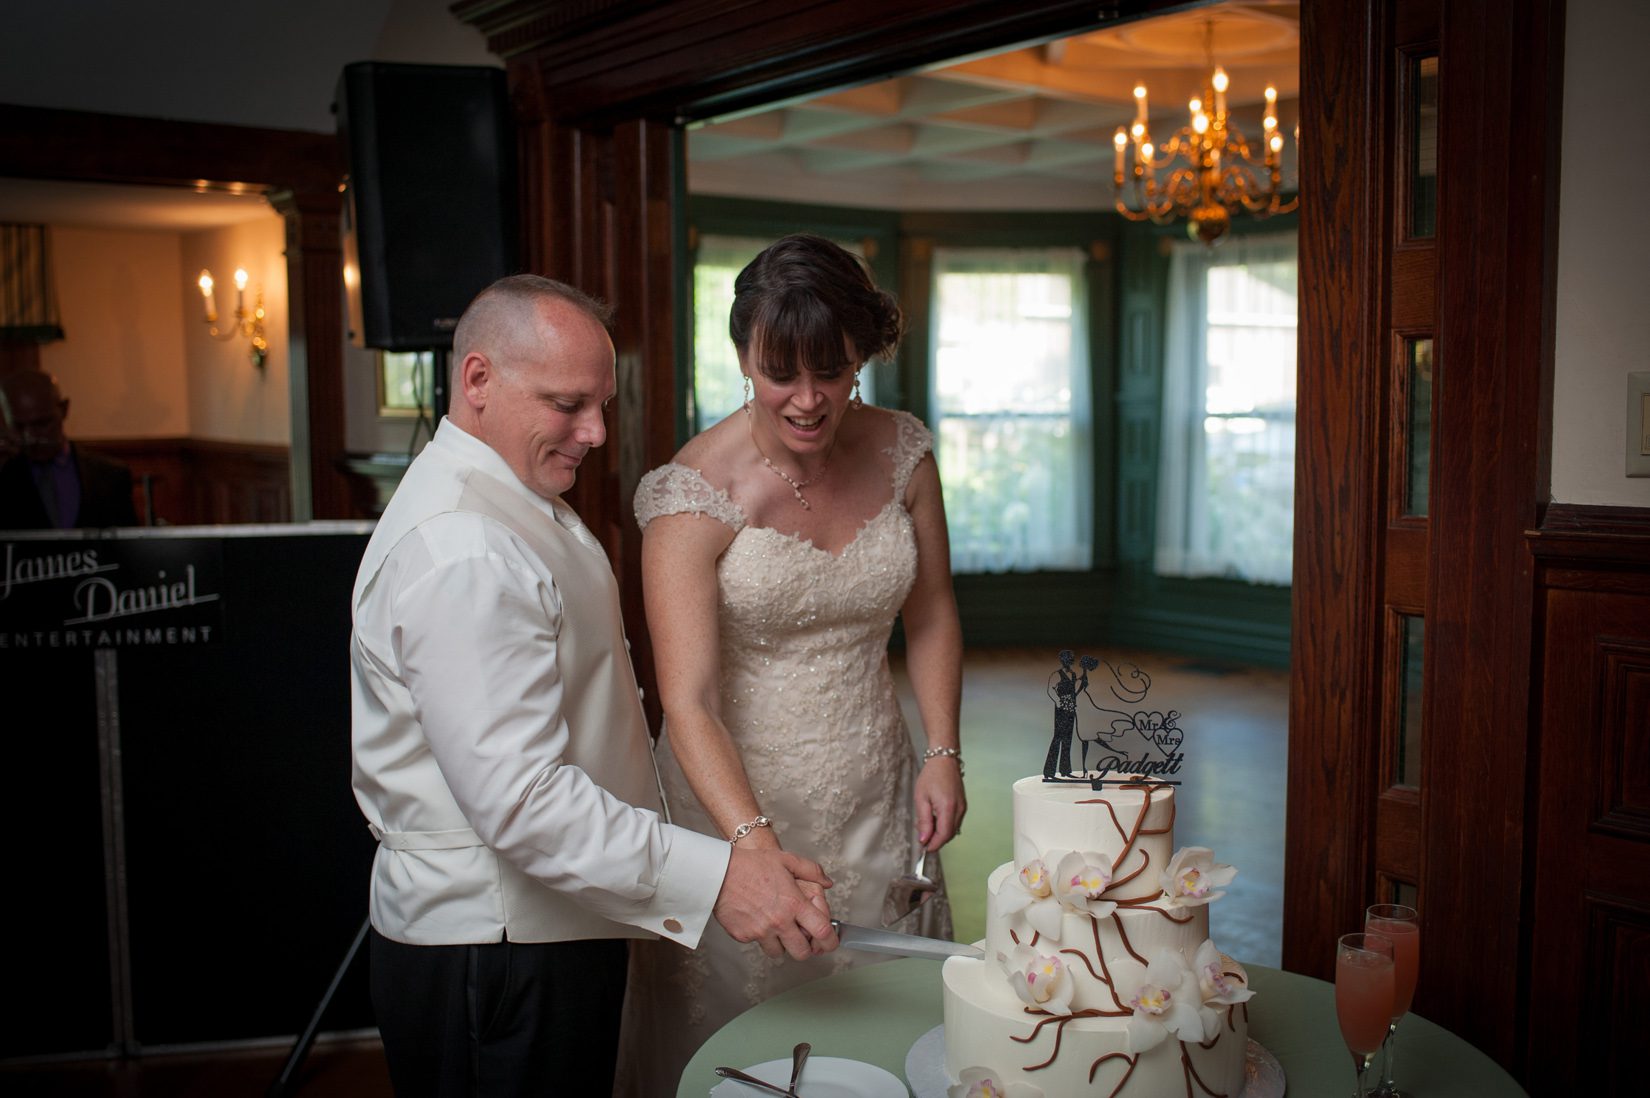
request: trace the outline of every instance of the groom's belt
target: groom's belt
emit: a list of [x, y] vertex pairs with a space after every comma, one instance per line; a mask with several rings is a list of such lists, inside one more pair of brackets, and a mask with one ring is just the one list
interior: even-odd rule
[[369, 830], [373, 836], [384, 848], [394, 850], [427, 850], [458, 849], [486, 845], [472, 828], [428, 831], [386, 832], [369, 823]]

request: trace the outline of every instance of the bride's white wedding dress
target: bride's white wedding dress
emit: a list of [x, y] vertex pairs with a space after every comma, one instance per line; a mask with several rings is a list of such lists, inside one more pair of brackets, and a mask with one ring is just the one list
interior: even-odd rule
[[[918, 561], [913, 523], [902, 503], [910, 476], [933, 442], [925, 426], [908, 414], [894, 411], [895, 444], [883, 452], [892, 484], [892, 498], [838, 555], [793, 536], [747, 524], [738, 504], [693, 469], [672, 463], [647, 474], [637, 488], [635, 507], [639, 522], [689, 511], [725, 523], [736, 534], [717, 564], [722, 717], [739, 751], [758, 802], [784, 848], [819, 862], [835, 883], [826, 895], [834, 917], [855, 924], [883, 925], [890, 882], [909, 871], [917, 850], [913, 795], [918, 755], [904, 723], [885, 654], [892, 624], [914, 581]], [[767, 958], [754, 943], [741, 946], [712, 921], [697, 952], [662, 941], [633, 943], [630, 985], [620, 1054], [618, 1093], [643, 1098], [674, 1095], [681, 1070], [701, 1044], [736, 1014], [784, 990], [837, 971], [885, 958], [844, 949], [806, 962]], [[662, 783], [674, 822], [708, 834], [719, 834], [694, 797], [665, 735], [657, 748]], [[897, 929], [949, 939], [951, 916], [942, 894], [921, 905]], [[929, 857], [926, 871], [941, 880], [935, 857]]]

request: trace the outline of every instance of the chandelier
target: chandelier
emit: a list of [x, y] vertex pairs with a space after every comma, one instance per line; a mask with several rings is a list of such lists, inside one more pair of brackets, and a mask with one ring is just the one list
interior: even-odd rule
[[1138, 83], [1133, 90], [1137, 116], [1130, 127], [1119, 127], [1114, 137], [1116, 152], [1114, 183], [1116, 210], [1130, 220], [1166, 224], [1185, 217], [1190, 237], [1213, 247], [1228, 233], [1232, 214], [1241, 209], [1260, 219], [1297, 209], [1298, 195], [1285, 202], [1280, 195], [1282, 136], [1276, 113], [1277, 89], [1266, 87], [1261, 160], [1257, 164], [1242, 133], [1227, 111], [1228, 76], [1213, 60], [1213, 22], [1206, 23], [1205, 56], [1213, 71], [1201, 97], [1189, 101], [1190, 120], [1160, 149], [1154, 144], [1149, 130], [1146, 86]]

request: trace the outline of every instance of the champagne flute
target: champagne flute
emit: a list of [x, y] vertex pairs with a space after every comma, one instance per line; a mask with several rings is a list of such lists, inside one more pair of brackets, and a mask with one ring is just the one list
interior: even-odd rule
[[1357, 1075], [1355, 1098], [1365, 1098], [1364, 1074], [1382, 1046], [1389, 1030], [1395, 989], [1394, 943], [1392, 939], [1380, 933], [1367, 932], [1344, 935], [1337, 942], [1335, 985], [1336, 1011], [1343, 1039], [1352, 1055]]
[[1395, 985], [1393, 1013], [1383, 1051], [1380, 1080], [1372, 1093], [1380, 1098], [1406, 1098], [1394, 1081], [1395, 1036], [1397, 1025], [1410, 1008], [1418, 977], [1419, 935], [1418, 912], [1412, 907], [1394, 904], [1376, 904], [1366, 910], [1365, 931], [1387, 935], [1394, 943]]

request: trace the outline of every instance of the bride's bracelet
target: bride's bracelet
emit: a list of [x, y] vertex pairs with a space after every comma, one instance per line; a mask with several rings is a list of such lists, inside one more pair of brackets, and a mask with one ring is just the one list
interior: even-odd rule
[[933, 746], [925, 750], [922, 757], [925, 763], [930, 759], [938, 757], [951, 758], [955, 759], [959, 768], [959, 775], [963, 774], [963, 761], [959, 747]]
[[758, 828], [772, 827], [771, 821], [764, 815], [758, 815], [752, 820], [737, 826], [729, 840], [730, 845], [735, 845], [743, 838]]

